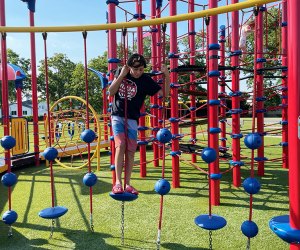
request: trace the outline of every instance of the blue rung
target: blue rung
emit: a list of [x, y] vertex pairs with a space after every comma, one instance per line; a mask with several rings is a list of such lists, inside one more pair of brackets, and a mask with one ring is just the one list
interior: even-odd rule
[[122, 201], [128, 201], [128, 202], [136, 200], [138, 197], [138, 195], [133, 194], [125, 192], [120, 194], [115, 194], [111, 192], [110, 192], [109, 196], [110, 194], [111, 198], [115, 199], [113, 200]]
[[181, 155], [181, 151], [171, 151], [170, 154], [172, 156], [176, 156]]
[[211, 77], [219, 77], [220, 75], [220, 71], [216, 70], [211, 70], [213, 71], [209, 71], [208, 76]]
[[230, 91], [229, 96], [233, 97], [231, 96], [241, 96], [242, 94], [242, 92], [240, 91], [234, 91], [236, 92], [231, 92]]
[[210, 179], [217, 180], [221, 179], [222, 178], [222, 174], [220, 173], [214, 173], [210, 174]]
[[280, 238], [285, 241], [285, 242], [298, 244], [300, 241], [300, 231], [299, 229], [295, 229], [291, 227], [290, 222], [289, 215], [282, 215], [280, 216], [274, 217], [270, 220], [269, 225], [269, 226], [274, 233]]
[[220, 105], [220, 100], [209, 100], [209, 105]]
[[244, 162], [242, 161], [236, 161], [230, 160], [230, 165], [235, 166], [244, 166]]
[[240, 133], [241, 134], [231, 134], [231, 138], [234, 139], [239, 139], [243, 137], [244, 136]]
[[258, 162], [263, 162], [268, 160], [268, 158], [264, 157], [255, 157], [254, 160]]
[[217, 43], [213, 43], [215, 44], [209, 44], [209, 50], [220, 50], [220, 45]]
[[60, 217], [65, 214], [68, 210], [66, 207], [58, 206], [54, 207], [51, 207], [44, 209], [43, 210], [39, 212], [39, 216], [45, 219], [55, 219]]
[[209, 133], [214, 134], [220, 133], [221, 131], [221, 129], [219, 128], [209, 128]]
[[116, 58], [109, 58], [108, 61], [108, 63], [119, 63], [122, 61], [120, 59]]
[[242, 55], [242, 51], [241, 50], [237, 50], [235, 51], [231, 51], [229, 54], [229, 56], [238, 56]]

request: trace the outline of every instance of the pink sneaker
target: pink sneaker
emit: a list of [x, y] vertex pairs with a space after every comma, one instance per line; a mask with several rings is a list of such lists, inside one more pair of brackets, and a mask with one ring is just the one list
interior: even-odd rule
[[121, 184], [117, 184], [115, 185], [114, 185], [112, 189], [112, 193], [116, 194], [120, 194], [124, 193], [124, 191]]
[[125, 191], [125, 192], [130, 193], [136, 195], [140, 194], [138, 192], [133, 186], [127, 185]]

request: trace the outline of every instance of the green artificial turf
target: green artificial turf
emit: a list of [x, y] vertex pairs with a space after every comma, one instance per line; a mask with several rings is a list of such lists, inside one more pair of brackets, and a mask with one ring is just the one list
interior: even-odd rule
[[[18, 183], [14, 186], [12, 194], [12, 209], [18, 213], [19, 217], [17, 221], [13, 226], [13, 237], [7, 237], [8, 227], [4, 223], [0, 223], [0, 249], [156, 249], [156, 242], [160, 202], [160, 196], [154, 192], [154, 186], [157, 180], [161, 178], [161, 167], [154, 168], [151, 163], [147, 165], [147, 178], [139, 178], [139, 168], [135, 167], [131, 182], [141, 193], [136, 201], [125, 203], [125, 219], [124, 228], [125, 232], [124, 245], [121, 244], [121, 203], [112, 199], [109, 195], [111, 188], [111, 173], [109, 169], [109, 158], [106, 153], [101, 153], [101, 171], [95, 172], [99, 179], [93, 190], [93, 207], [94, 233], [90, 229], [90, 221], [89, 190], [81, 181], [87, 169], [78, 170], [64, 169], [54, 164], [55, 189], [56, 205], [68, 207], [69, 211], [56, 222], [52, 238], [49, 238], [51, 221], [43, 219], [38, 216], [39, 211], [51, 206], [50, 180], [49, 169], [44, 165], [14, 170], [18, 177]], [[171, 189], [170, 193], [164, 197], [161, 243], [161, 249], [209, 249], [209, 232], [195, 225], [194, 220], [199, 214], [208, 214], [208, 177], [191, 166], [181, 163], [180, 167], [181, 177], [181, 188]], [[257, 177], [261, 184], [261, 191], [253, 196], [253, 215], [252, 219], [259, 227], [259, 234], [251, 240], [251, 249], [289, 249], [289, 245], [277, 237], [269, 228], [268, 224], [270, 219], [275, 216], [288, 214], [288, 171], [283, 169], [279, 163], [266, 162], [265, 177]], [[228, 172], [221, 180], [221, 206], [212, 206], [212, 213], [223, 217], [228, 221], [225, 228], [212, 232], [212, 243], [213, 249], [246, 249], [247, 239], [242, 233], [240, 229], [242, 223], [249, 218], [249, 196], [242, 187], [237, 188], [232, 185], [232, 172]], [[8, 210], [7, 195], [7, 189], [0, 184], [0, 214]], [[266, 155], [276, 158], [280, 156], [280, 147], [276, 149], [266, 147]], [[166, 177], [171, 183], [171, 156], [166, 156]], [[249, 164], [241, 168], [243, 180], [250, 175]], [[265, 142], [273, 144], [280, 142], [280, 138], [271, 139], [265, 138]], [[229, 168], [228, 164], [221, 164], [221, 172]], [[198, 166], [207, 169], [206, 165], [199, 160]], [[148, 160], [152, 159], [151, 149], [147, 154]], [[190, 159], [190, 155], [182, 155], [185, 159]], [[137, 152], [136, 160], [140, 159]], [[95, 162], [92, 169], [96, 169]], [[244, 152], [249, 155], [249, 151]]]

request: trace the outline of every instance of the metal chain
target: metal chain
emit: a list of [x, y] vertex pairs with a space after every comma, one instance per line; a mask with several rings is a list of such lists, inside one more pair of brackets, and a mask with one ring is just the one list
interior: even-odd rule
[[161, 232], [162, 231], [158, 230], [158, 234], [156, 243], [157, 247], [157, 250], [161, 249], [160, 248], [160, 244]]
[[51, 239], [53, 235], [55, 222], [53, 218], [51, 224], [51, 228], [50, 237], [49, 238]]
[[93, 218], [93, 216], [94, 215], [90, 214], [90, 227], [92, 232], [94, 232]]
[[124, 217], [125, 219], [124, 212], [124, 206], [125, 202], [123, 201], [122, 200], [121, 207], [121, 242], [124, 247]]
[[12, 226], [10, 224], [8, 232], [8, 237], [11, 237], [13, 235], [12, 232]]
[[212, 250], [213, 249], [212, 246], [212, 232], [213, 231], [209, 230], [209, 249]]
[[248, 238], [247, 243], [246, 250], [250, 250], [250, 238]]

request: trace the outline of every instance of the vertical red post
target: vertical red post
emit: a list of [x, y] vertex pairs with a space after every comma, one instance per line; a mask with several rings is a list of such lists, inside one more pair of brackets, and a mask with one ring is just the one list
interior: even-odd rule
[[[214, 48], [209, 50], [209, 57], [208, 66], [209, 70], [208, 91], [208, 110], [209, 146], [210, 147], [215, 149], [217, 153], [217, 157], [215, 161], [209, 164], [210, 173], [219, 173], [219, 136], [218, 132], [219, 127], [218, 112], [218, 105], [214, 105], [210, 104], [210, 101], [218, 100], [218, 78], [219, 74], [218, 67], [218, 50]], [[210, 16], [210, 22], [208, 28], [208, 32], [209, 42], [208, 46], [218, 44], [218, 16]], [[220, 205], [220, 180], [216, 180], [210, 179], [211, 195], [211, 205]], [[218, 0], [209, 0], [209, 8], [216, 8], [218, 5]]]
[[[117, 41], [116, 30], [108, 30], [108, 57], [109, 59], [113, 58], [117, 58]], [[116, 23], [116, 4], [113, 2], [108, 2], [108, 23]], [[109, 63], [108, 66], [109, 76], [109, 80], [110, 84], [112, 82], [114, 78], [114, 73], [113, 75], [112, 70], [116, 69], [117, 65], [116, 63]], [[115, 148], [114, 141], [110, 139], [110, 146], [111, 154], [110, 159], [111, 165], [114, 165], [115, 161], [114, 156], [115, 158]], [[112, 174], [113, 179], [112, 182], [114, 186], [116, 179], [115, 172], [113, 169]], [[113, 132], [111, 126], [110, 127], [110, 136], [113, 136]], [[109, 102], [112, 103], [113, 99], [113, 97], [109, 97]]]
[[17, 115], [18, 117], [22, 117], [23, 113], [22, 112], [22, 87], [20, 86], [16, 86], [16, 95], [17, 99], [16, 97], [17, 101]]
[[[238, 111], [232, 113], [232, 134], [236, 136], [232, 136], [232, 145], [233, 155], [232, 159], [234, 164], [236, 164], [233, 170], [233, 185], [237, 187], [241, 187], [241, 182], [240, 159], [240, 149], [241, 151], [240, 144], [240, 114], [238, 110], [240, 110], [240, 96], [238, 93], [240, 92], [239, 85], [239, 70], [237, 69], [232, 71], [232, 109]], [[235, 10], [232, 14], [232, 28], [231, 51], [233, 52], [231, 58], [231, 66], [236, 68], [239, 64], [239, 53], [233, 53], [239, 50], [239, 12]], [[238, 0], [232, 0], [231, 3], [234, 4], [238, 2]]]
[[[162, 43], [162, 40], [164, 36], [162, 33], [161, 25], [158, 25], [157, 27], [156, 40], [157, 41], [156, 46], [157, 64], [157, 68], [160, 69], [162, 65], [162, 61], [163, 63], [165, 59], [165, 51], [162, 51], [166, 48], [165, 47]], [[167, 110], [160, 108], [164, 106], [165, 108], [165, 103], [163, 106], [162, 99], [163, 98], [159, 98], [158, 101], [158, 107], [159, 105], [158, 114], [158, 122], [157, 124], [158, 128], [162, 128], [163, 111], [164, 112], [166, 113], [166, 111]], [[159, 145], [158, 148], [159, 159], [162, 159], [164, 156], [163, 148], [161, 144], [157, 144]], [[156, 17], [159, 18], [161, 17], [161, 9], [159, 6], [156, 10]], [[157, 78], [157, 79], [159, 83], [162, 79], [162, 77], [160, 76], [158, 77]], [[164, 117], [165, 120], [168, 117]]]
[[[140, 145], [140, 177], [146, 177], [146, 145]], [[143, 54], [143, 28], [141, 27], [137, 27], [137, 51], [139, 54]], [[138, 18], [137, 19], [138, 21], [142, 20], [142, 1], [136, 0], [136, 14], [138, 14]], [[140, 112], [142, 115], [139, 120], [139, 126], [145, 127], [145, 115], [144, 117], [145, 111], [145, 107], [144, 104], [140, 110]], [[146, 131], [143, 130], [139, 131], [140, 135], [140, 139], [141, 141], [145, 141], [145, 132]]]
[[[284, 143], [288, 142], [288, 105], [287, 107], [288, 101], [288, 80], [287, 75], [288, 77], [288, 71], [283, 69], [282, 74], [282, 78], [283, 76], [282, 83], [282, 122], [281, 120], [282, 128], [282, 143]], [[282, 66], [288, 66], [288, 45], [287, 41], [288, 37], [287, 29], [287, 2], [288, 1], [284, 0], [282, 2], [282, 21], [281, 25], [282, 29], [281, 28], [282, 54]], [[287, 168], [289, 167], [288, 160], [288, 149], [289, 149], [288, 145], [282, 147], [283, 168]]]
[[[4, 129], [4, 136], [9, 135], [9, 129], [10, 124], [9, 117], [9, 102], [8, 98], [9, 94], [8, 85], [7, 61], [6, 37], [6, 33], [3, 33], [1, 39], [1, 51], [2, 73], [1, 77], [2, 81], [2, 121]], [[4, 26], [6, 25], [5, 18], [5, 2], [4, 0], [0, 0], [0, 26]], [[10, 150], [5, 150], [5, 162], [8, 167], [7, 172], [11, 172], [11, 167]], [[11, 210], [11, 189], [9, 186], [8, 191], [8, 202], [9, 210]]]
[[[188, 23], [189, 46], [190, 48], [190, 65], [195, 65], [196, 60], [195, 59], [195, 48], [196, 50], [195, 41], [195, 37], [196, 33], [195, 28], [195, 20], [189, 20]], [[190, 116], [192, 124], [191, 127], [191, 143], [195, 144], [196, 142], [196, 127], [194, 124], [196, 120], [196, 110], [195, 112], [196, 104], [196, 100], [195, 95], [191, 95], [190, 98]], [[194, 82], [196, 78], [194, 73], [190, 73], [190, 80], [191, 84], [190, 85], [190, 90], [195, 92], [196, 88]], [[188, 12], [191, 13], [195, 11], [195, 2], [194, 0], [190, 0], [188, 4]], [[192, 154], [191, 156], [191, 160], [194, 164], [197, 160], [196, 154]]]
[[257, 100], [256, 110], [255, 110], [257, 118], [257, 132], [261, 135], [262, 143], [261, 147], [258, 148], [257, 152], [257, 156], [259, 160], [258, 163], [258, 172], [257, 172], [259, 176], [263, 176], [264, 174], [264, 118], [264, 104], [261, 98], [264, 98], [263, 74], [259, 73], [258, 69], [263, 68], [264, 57], [263, 50], [263, 9], [259, 8], [258, 12], [256, 30], [256, 38], [255, 42], [257, 47], [256, 64], [256, 76], [255, 81], [257, 85], [257, 90], [256, 94]]
[[[226, 146], [226, 97], [226, 85], [225, 78], [226, 80], [225, 70], [220, 70], [220, 84], [219, 82], [220, 87], [220, 91], [219, 95], [220, 99], [220, 117], [221, 139], [221, 146], [225, 148]], [[225, 25], [221, 25], [220, 28], [220, 35], [219, 39], [220, 47], [220, 58], [219, 65], [221, 66], [225, 66], [225, 44], [226, 40], [225, 37], [226, 29]]]
[[[38, 122], [39, 124], [38, 117], [38, 111], [37, 82], [36, 59], [35, 35], [35, 33], [31, 32], [30, 34], [31, 54], [31, 67], [32, 75], [31, 73], [32, 89], [32, 97], [33, 117], [33, 129], [34, 147], [35, 163], [37, 167], [39, 164], [39, 129]], [[29, 12], [30, 26], [34, 27], [34, 12], [33, 12], [29, 10]]]
[[[158, 60], [156, 47], [157, 43], [157, 36], [156, 34], [158, 30], [157, 29], [157, 25], [152, 25], [151, 28], [151, 58], [152, 70], [154, 71], [158, 70], [157, 64]], [[152, 122], [151, 126], [155, 129], [154, 129], [152, 133], [153, 137], [156, 138], [157, 131], [155, 130], [158, 126], [158, 109], [157, 105], [158, 101], [157, 95], [154, 96], [150, 98], [151, 102], [151, 105], [154, 105], [152, 109], [151, 108], [151, 112], [153, 116], [151, 120]], [[152, 144], [153, 150], [154, 159], [153, 163], [155, 167], [159, 167], [159, 150], [157, 142]], [[156, 0], [151, 0], [151, 13], [152, 19], [154, 19], [156, 15]], [[153, 79], [158, 80], [157, 76]]]
[[[300, 2], [297, 0], [288, 0], [288, 35], [289, 47], [293, 49], [288, 49], [288, 61], [289, 91], [288, 106], [289, 104], [288, 115], [289, 120], [288, 123], [288, 127], [289, 135], [288, 133], [289, 149], [289, 189], [290, 211], [290, 226], [300, 231], [300, 98], [299, 100], [300, 92], [300, 80], [299, 76], [300, 72], [300, 50], [299, 46], [300, 40], [299, 33], [300, 35]], [[300, 246], [299, 244], [290, 244], [290, 250], [299, 250]]]
[[[171, 84], [177, 84], [178, 78], [177, 73], [172, 71], [174, 69], [178, 67], [177, 48], [177, 23], [170, 23], [170, 55], [174, 55], [170, 57], [170, 66], [171, 70], [170, 79]], [[179, 156], [175, 155], [176, 156], [172, 156], [172, 188], [176, 188], [180, 186], [179, 160]], [[171, 109], [171, 118], [178, 119], [178, 91], [176, 87], [171, 87], [170, 93]], [[177, 14], [177, 0], [170, 0], [169, 2], [170, 16], [173, 16]], [[173, 135], [178, 134], [178, 122], [171, 122], [171, 131]], [[172, 142], [172, 151], [176, 153], [179, 151], [179, 141], [175, 139]]]
[[[4, 129], [4, 135], [9, 135], [9, 102], [8, 98], [9, 94], [8, 83], [7, 62], [7, 58], [6, 37], [6, 33], [2, 33], [1, 36], [1, 59], [2, 73], [1, 77], [2, 81], [2, 121]], [[0, 0], [0, 26], [4, 26], [6, 25], [5, 18], [5, 2], [4, 0]], [[10, 172], [10, 155], [9, 151], [5, 151], [5, 160], [9, 170]]]

